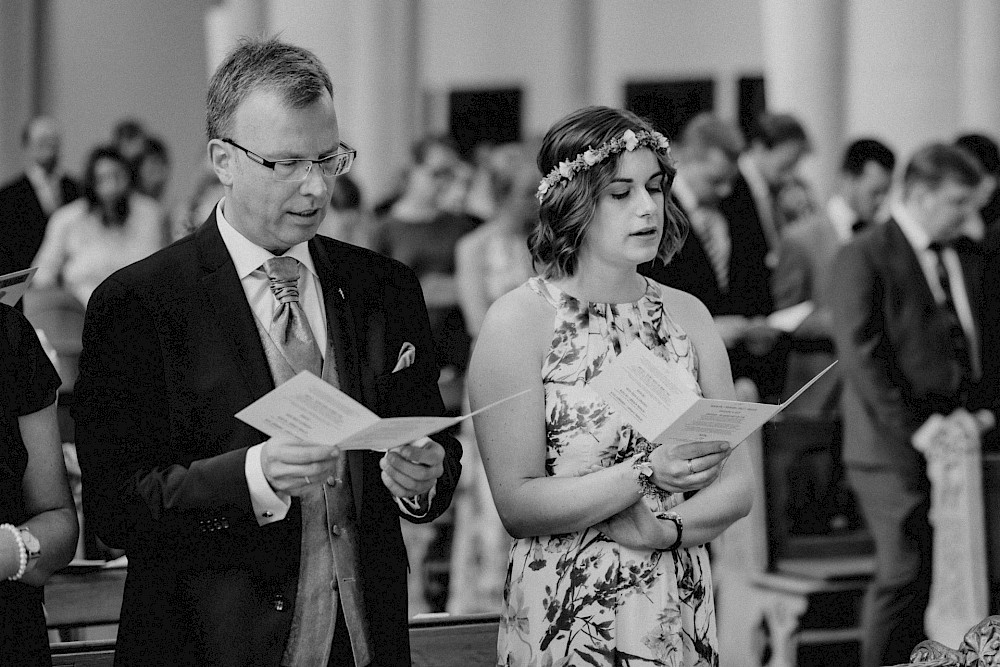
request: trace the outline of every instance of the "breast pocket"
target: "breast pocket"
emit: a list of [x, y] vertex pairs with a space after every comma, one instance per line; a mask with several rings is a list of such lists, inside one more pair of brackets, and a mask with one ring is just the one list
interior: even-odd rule
[[426, 376], [426, 372], [418, 366], [411, 366], [399, 371], [376, 377], [375, 386], [378, 404], [376, 412], [384, 417], [427, 415], [434, 407], [437, 389], [436, 384]]

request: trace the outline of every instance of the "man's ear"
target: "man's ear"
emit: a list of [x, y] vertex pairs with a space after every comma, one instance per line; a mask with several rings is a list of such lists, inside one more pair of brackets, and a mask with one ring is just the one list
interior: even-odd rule
[[213, 170], [224, 187], [231, 187], [233, 180], [233, 155], [229, 148], [225, 143], [218, 139], [214, 139], [209, 141], [207, 148], [209, 160]]

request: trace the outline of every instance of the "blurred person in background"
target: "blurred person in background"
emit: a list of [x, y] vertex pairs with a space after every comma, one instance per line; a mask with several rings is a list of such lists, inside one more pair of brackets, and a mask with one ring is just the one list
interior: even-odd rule
[[169, 183], [171, 172], [171, 162], [169, 152], [164, 142], [156, 137], [148, 137], [145, 142], [143, 150], [137, 159], [137, 191], [157, 201], [162, 202]]
[[139, 162], [146, 145], [149, 134], [145, 126], [140, 120], [130, 117], [126, 117], [119, 120], [112, 129], [111, 138], [111, 144], [119, 153], [129, 166], [129, 172], [133, 187], [138, 183], [138, 170]]
[[0, 303], [0, 396], [5, 397], [0, 402], [0, 665], [32, 667], [52, 664], [43, 608], [43, 586], [52, 573], [69, 563], [76, 549], [79, 529], [76, 508], [71, 494], [64, 462], [56, 413], [57, 392], [61, 381], [29, 323], [19, 311]]
[[[783, 236], [777, 264], [772, 274], [772, 287], [776, 309], [782, 309], [808, 301], [813, 302], [813, 310], [793, 333], [798, 340], [830, 343], [830, 314], [823, 297], [827, 292], [832, 262], [838, 250], [857, 234], [874, 225], [888, 197], [895, 161], [894, 153], [882, 142], [868, 137], [850, 142], [843, 155], [835, 190], [823, 209], [787, 227]], [[839, 369], [835, 368], [789, 408], [789, 414], [802, 413], [831, 416], [838, 412]], [[833, 361], [832, 349], [806, 352], [790, 352], [784, 395], [796, 390]]]
[[21, 137], [25, 163], [24, 173], [0, 188], [0, 244], [5, 250], [5, 259], [0, 262], [0, 275], [28, 268], [41, 246], [50, 216], [59, 207], [76, 199], [80, 192], [78, 184], [64, 173], [59, 165], [61, 138], [59, 127], [54, 119], [47, 117], [35, 117], [24, 126]]
[[798, 221], [815, 213], [818, 208], [811, 187], [805, 180], [798, 176], [793, 176], [778, 189], [775, 200], [778, 212], [785, 229]]
[[213, 171], [205, 171], [198, 179], [189, 198], [185, 204], [174, 212], [171, 222], [171, 243], [195, 231], [206, 219], [225, 194], [223, 185]]
[[38, 268], [35, 278], [36, 287], [50, 287], [60, 284], [86, 306], [94, 289], [115, 271], [149, 255], [162, 247], [164, 213], [158, 203], [133, 189], [130, 183], [129, 165], [117, 150], [109, 146], [100, 146], [91, 151], [87, 160], [84, 177], [83, 196], [53, 213], [41, 248], [34, 263]]
[[[525, 146], [509, 144], [495, 148], [496, 155], [490, 161], [492, 166], [490, 199], [496, 201], [496, 216], [460, 239], [456, 246], [456, 279], [460, 304], [467, 330], [474, 341], [491, 304], [504, 294], [524, 283], [534, 272], [527, 244], [528, 235], [538, 222], [538, 202], [535, 196], [540, 175]], [[463, 441], [463, 474], [454, 504], [456, 516], [450, 567], [448, 611], [452, 613], [473, 613], [494, 611], [500, 607], [510, 541], [494, 505], [471, 424], [465, 421], [459, 438]]]
[[978, 208], [979, 216], [986, 227], [992, 227], [1000, 218], [1000, 148], [995, 141], [986, 135], [971, 133], [959, 136], [956, 140], [955, 144], [971, 153], [978, 161], [984, 172], [983, 180], [979, 188], [980, 204]]
[[317, 233], [361, 247], [373, 249], [375, 244], [375, 229], [372, 215], [364, 208], [360, 188], [348, 174], [343, 174], [333, 183], [329, 211], [320, 226]]
[[783, 371], [784, 360], [779, 332], [766, 323], [768, 286], [760, 283], [763, 265], [764, 239], [745, 222], [727, 218], [721, 211], [721, 203], [731, 196], [737, 173], [737, 161], [744, 146], [743, 136], [734, 125], [709, 112], [693, 117], [685, 126], [676, 145], [677, 171], [671, 187], [670, 199], [687, 217], [691, 228], [682, 245], [667, 264], [658, 259], [639, 268], [642, 273], [658, 282], [692, 294], [707, 307], [729, 354], [733, 378], [751, 378], [758, 387], [776, 385], [771, 377]]
[[980, 387], [996, 380], [985, 376], [993, 352], [984, 350], [984, 321], [995, 305], [983, 297], [981, 257], [954, 246], [970, 213], [979, 207], [980, 165], [965, 150], [939, 142], [917, 149], [904, 170], [900, 197], [892, 200], [890, 220], [854, 237], [838, 251], [832, 265], [826, 301], [831, 309], [831, 327], [842, 372], [843, 458], [846, 473], [875, 544], [876, 568], [865, 598], [862, 616], [862, 666], [867, 667], [905, 663], [913, 647], [926, 638], [924, 618], [930, 596], [933, 567], [933, 528], [930, 522], [931, 490], [925, 457], [912, 443], [913, 434], [936, 412], [950, 420], [973, 421], [984, 431], [996, 422], [997, 396], [980, 394]]
[[[458, 172], [465, 172], [452, 140], [440, 137], [430, 137], [417, 143], [413, 152], [415, 162], [409, 173], [405, 189], [379, 224], [374, 249], [406, 264], [417, 274], [426, 299], [439, 365], [442, 369], [443, 382], [462, 376], [467, 363], [470, 343], [459, 307], [455, 278], [455, 245], [459, 239], [477, 226], [477, 221], [462, 211], [468, 179], [459, 179]], [[458, 408], [457, 400], [450, 400], [451, 408]]]

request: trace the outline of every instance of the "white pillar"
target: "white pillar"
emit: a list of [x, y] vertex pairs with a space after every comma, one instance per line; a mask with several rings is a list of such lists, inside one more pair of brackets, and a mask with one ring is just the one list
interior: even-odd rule
[[814, 188], [818, 196], [825, 198], [833, 181], [844, 142], [844, 79], [845, 7], [844, 0], [762, 0], [762, 19], [764, 50], [766, 98], [768, 111], [793, 113], [803, 124], [811, 140], [813, 153], [803, 164], [801, 171]]
[[915, 149], [933, 140], [951, 141], [956, 134], [959, 103], [958, 64], [960, 47], [958, 41], [959, 3], [936, 0], [850, 0], [848, 23], [847, 130], [850, 136], [873, 135], [887, 141], [896, 152], [900, 166], [905, 164]]
[[959, 130], [984, 132], [996, 138], [1000, 130], [1000, 4], [994, 0], [962, 0], [958, 44], [960, 48], [960, 91]]
[[224, 2], [211, 6], [206, 10], [205, 19], [206, 59], [209, 78], [230, 50], [234, 48], [239, 38], [243, 36], [257, 37], [264, 34], [266, 28], [264, 0], [225, 0]]

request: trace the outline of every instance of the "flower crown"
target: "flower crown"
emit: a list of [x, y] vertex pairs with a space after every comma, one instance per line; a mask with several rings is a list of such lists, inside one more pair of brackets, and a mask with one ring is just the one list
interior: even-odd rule
[[643, 130], [637, 133], [628, 128], [620, 138], [610, 140], [595, 149], [590, 147], [571, 161], [562, 161], [541, 180], [535, 196], [541, 203], [549, 191], [562, 181], [570, 182], [576, 174], [606, 160], [609, 156], [626, 151], [630, 152], [639, 147], [647, 147], [655, 151], [669, 151], [669, 140], [659, 132]]

